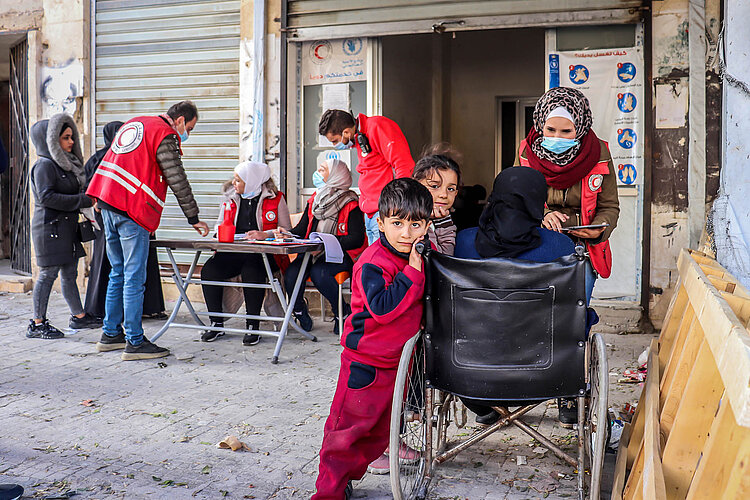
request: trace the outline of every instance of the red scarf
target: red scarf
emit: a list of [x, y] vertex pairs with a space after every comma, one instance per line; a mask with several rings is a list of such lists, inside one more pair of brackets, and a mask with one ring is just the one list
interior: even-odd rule
[[526, 139], [526, 156], [531, 167], [543, 174], [548, 185], [556, 189], [566, 189], [581, 181], [599, 161], [601, 152], [599, 140], [592, 129], [582, 138], [579, 153], [569, 164], [562, 166], [538, 157], [532, 150], [531, 145], [540, 137], [538, 132], [532, 127]]

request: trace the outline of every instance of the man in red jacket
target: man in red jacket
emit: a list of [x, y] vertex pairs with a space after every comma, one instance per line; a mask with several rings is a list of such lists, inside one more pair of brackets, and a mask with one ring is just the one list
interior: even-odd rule
[[360, 190], [360, 207], [365, 216], [365, 223], [369, 244], [379, 239], [379, 232], [377, 224], [379, 196], [385, 185], [396, 178], [411, 177], [415, 163], [411, 155], [408, 143], [402, 131], [394, 121], [382, 116], [369, 117], [360, 113], [356, 118], [349, 112], [334, 109], [325, 111], [319, 122], [319, 134], [324, 136], [338, 149], [356, 148], [359, 160], [357, 171], [360, 175], [358, 186]]
[[199, 210], [181, 161], [181, 144], [187, 140], [198, 119], [197, 107], [190, 101], [183, 101], [172, 106], [165, 114], [158, 116], [143, 116], [131, 119], [119, 129], [108, 151], [94, 174], [86, 194], [97, 200], [97, 206], [102, 212], [108, 257], [112, 266], [107, 291], [102, 336], [96, 347], [99, 352], [125, 349], [120, 359], [129, 360], [157, 358], [169, 355], [169, 350], [155, 345], [144, 337], [141, 323], [150, 233], [155, 232], [159, 225], [168, 187], [172, 189], [183, 212], [192, 226], [203, 236], [208, 235], [208, 225], [198, 219]]

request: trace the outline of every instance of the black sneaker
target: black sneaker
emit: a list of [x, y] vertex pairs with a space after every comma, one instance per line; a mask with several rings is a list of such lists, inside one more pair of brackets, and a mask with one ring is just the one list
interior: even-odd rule
[[492, 425], [498, 421], [501, 415], [494, 410], [492, 410], [488, 413], [480, 416], [478, 415], [475, 420], [477, 424], [481, 425], [488, 426]]
[[165, 320], [169, 317], [165, 311], [160, 311], [162, 312], [158, 312], [149, 314], [143, 314], [142, 317], [143, 320]]
[[123, 332], [119, 332], [116, 336], [112, 337], [103, 333], [99, 341], [96, 345], [97, 352], [105, 352], [122, 349], [126, 348], [126, 340]]
[[159, 358], [169, 356], [170, 352], [168, 349], [157, 346], [144, 338], [141, 344], [134, 346], [130, 342], [126, 342], [125, 349], [120, 358], [125, 361], [130, 360], [138, 360]]
[[[349, 304], [345, 303], [344, 302], [343, 306], [344, 311], [343, 318], [344, 323], [348, 317], [351, 313], [351, 308]], [[344, 330], [339, 330], [339, 318], [338, 316], [334, 318], [333, 330], [332, 333], [337, 335]]]
[[578, 423], [578, 415], [577, 400], [574, 398], [558, 398], [559, 419], [561, 426], [564, 428], [572, 429], [574, 425]]
[[58, 329], [51, 325], [45, 317], [41, 324], [36, 324], [32, 318], [27, 329], [26, 338], [55, 339], [63, 338], [64, 334]]
[[75, 316], [71, 316], [69, 323], [69, 328], [79, 330], [82, 329], [93, 329], [100, 328], [103, 323], [102, 319], [96, 317], [86, 313], [84, 316], [79, 318]]
[[345, 500], [350, 500], [351, 497], [353, 493], [353, 485], [351, 479], [350, 482], [349, 480], [345, 489], [344, 496]]
[[[211, 342], [215, 340], [219, 337], [224, 335], [223, 331], [208, 329], [201, 332], [201, 342]], [[211, 327], [223, 327], [224, 325], [223, 323], [211, 322]]]
[[242, 342], [244, 346], [252, 346], [258, 344], [260, 341], [260, 336], [261, 335], [248, 333], [244, 335], [243, 340]]
[[20, 499], [23, 495], [24, 491], [23, 487], [17, 484], [0, 484], [0, 499], [5, 500], [16, 500]]
[[313, 329], [313, 320], [310, 316], [306, 307], [301, 311], [294, 311], [293, 315], [301, 327], [304, 331], [309, 332]]

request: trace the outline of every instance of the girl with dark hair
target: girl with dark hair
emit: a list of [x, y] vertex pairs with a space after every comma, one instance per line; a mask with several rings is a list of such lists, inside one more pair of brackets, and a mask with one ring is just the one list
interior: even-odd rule
[[456, 227], [451, 217], [451, 211], [457, 195], [461, 174], [459, 164], [446, 154], [428, 154], [420, 159], [415, 165], [412, 177], [423, 185], [428, 188], [433, 197], [433, 210], [428, 233], [429, 238], [439, 252], [453, 256], [456, 239]]
[[84, 192], [86, 180], [78, 132], [73, 117], [61, 112], [47, 120], [42, 120], [34, 124], [30, 134], [39, 158], [30, 171], [32, 193], [35, 198], [35, 208], [31, 226], [32, 236], [39, 273], [33, 292], [34, 317], [29, 324], [26, 336], [30, 338], [57, 339], [65, 335], [49, 323], [46, 316], [50, 292], [59, 273], [62, 277], [62, 293], [70, 309], [69, 327], [75, 329], [100, 327], [102, 321], [84, 313], [76, 281], [78, 260], [85, 255], [78, 229], [78, 221], [81, 210], [92, 206], [92, 201]]

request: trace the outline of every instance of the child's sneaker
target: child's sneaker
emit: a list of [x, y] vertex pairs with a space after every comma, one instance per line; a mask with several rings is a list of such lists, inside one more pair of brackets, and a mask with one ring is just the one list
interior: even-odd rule
[[388, 455], [384, 453], [374, 461], [368, 465], [367, 471], [372, 474], [379, 475], [388, 474], [390, 471], [390, 461]]
[[[412, 464], [416, 462], [420, 459], [420, 453], [401, 441], [399, 452], [399, 464]], [[389, 453], [389, 449], [386, 449], [385, 453], [386, 457]]]

